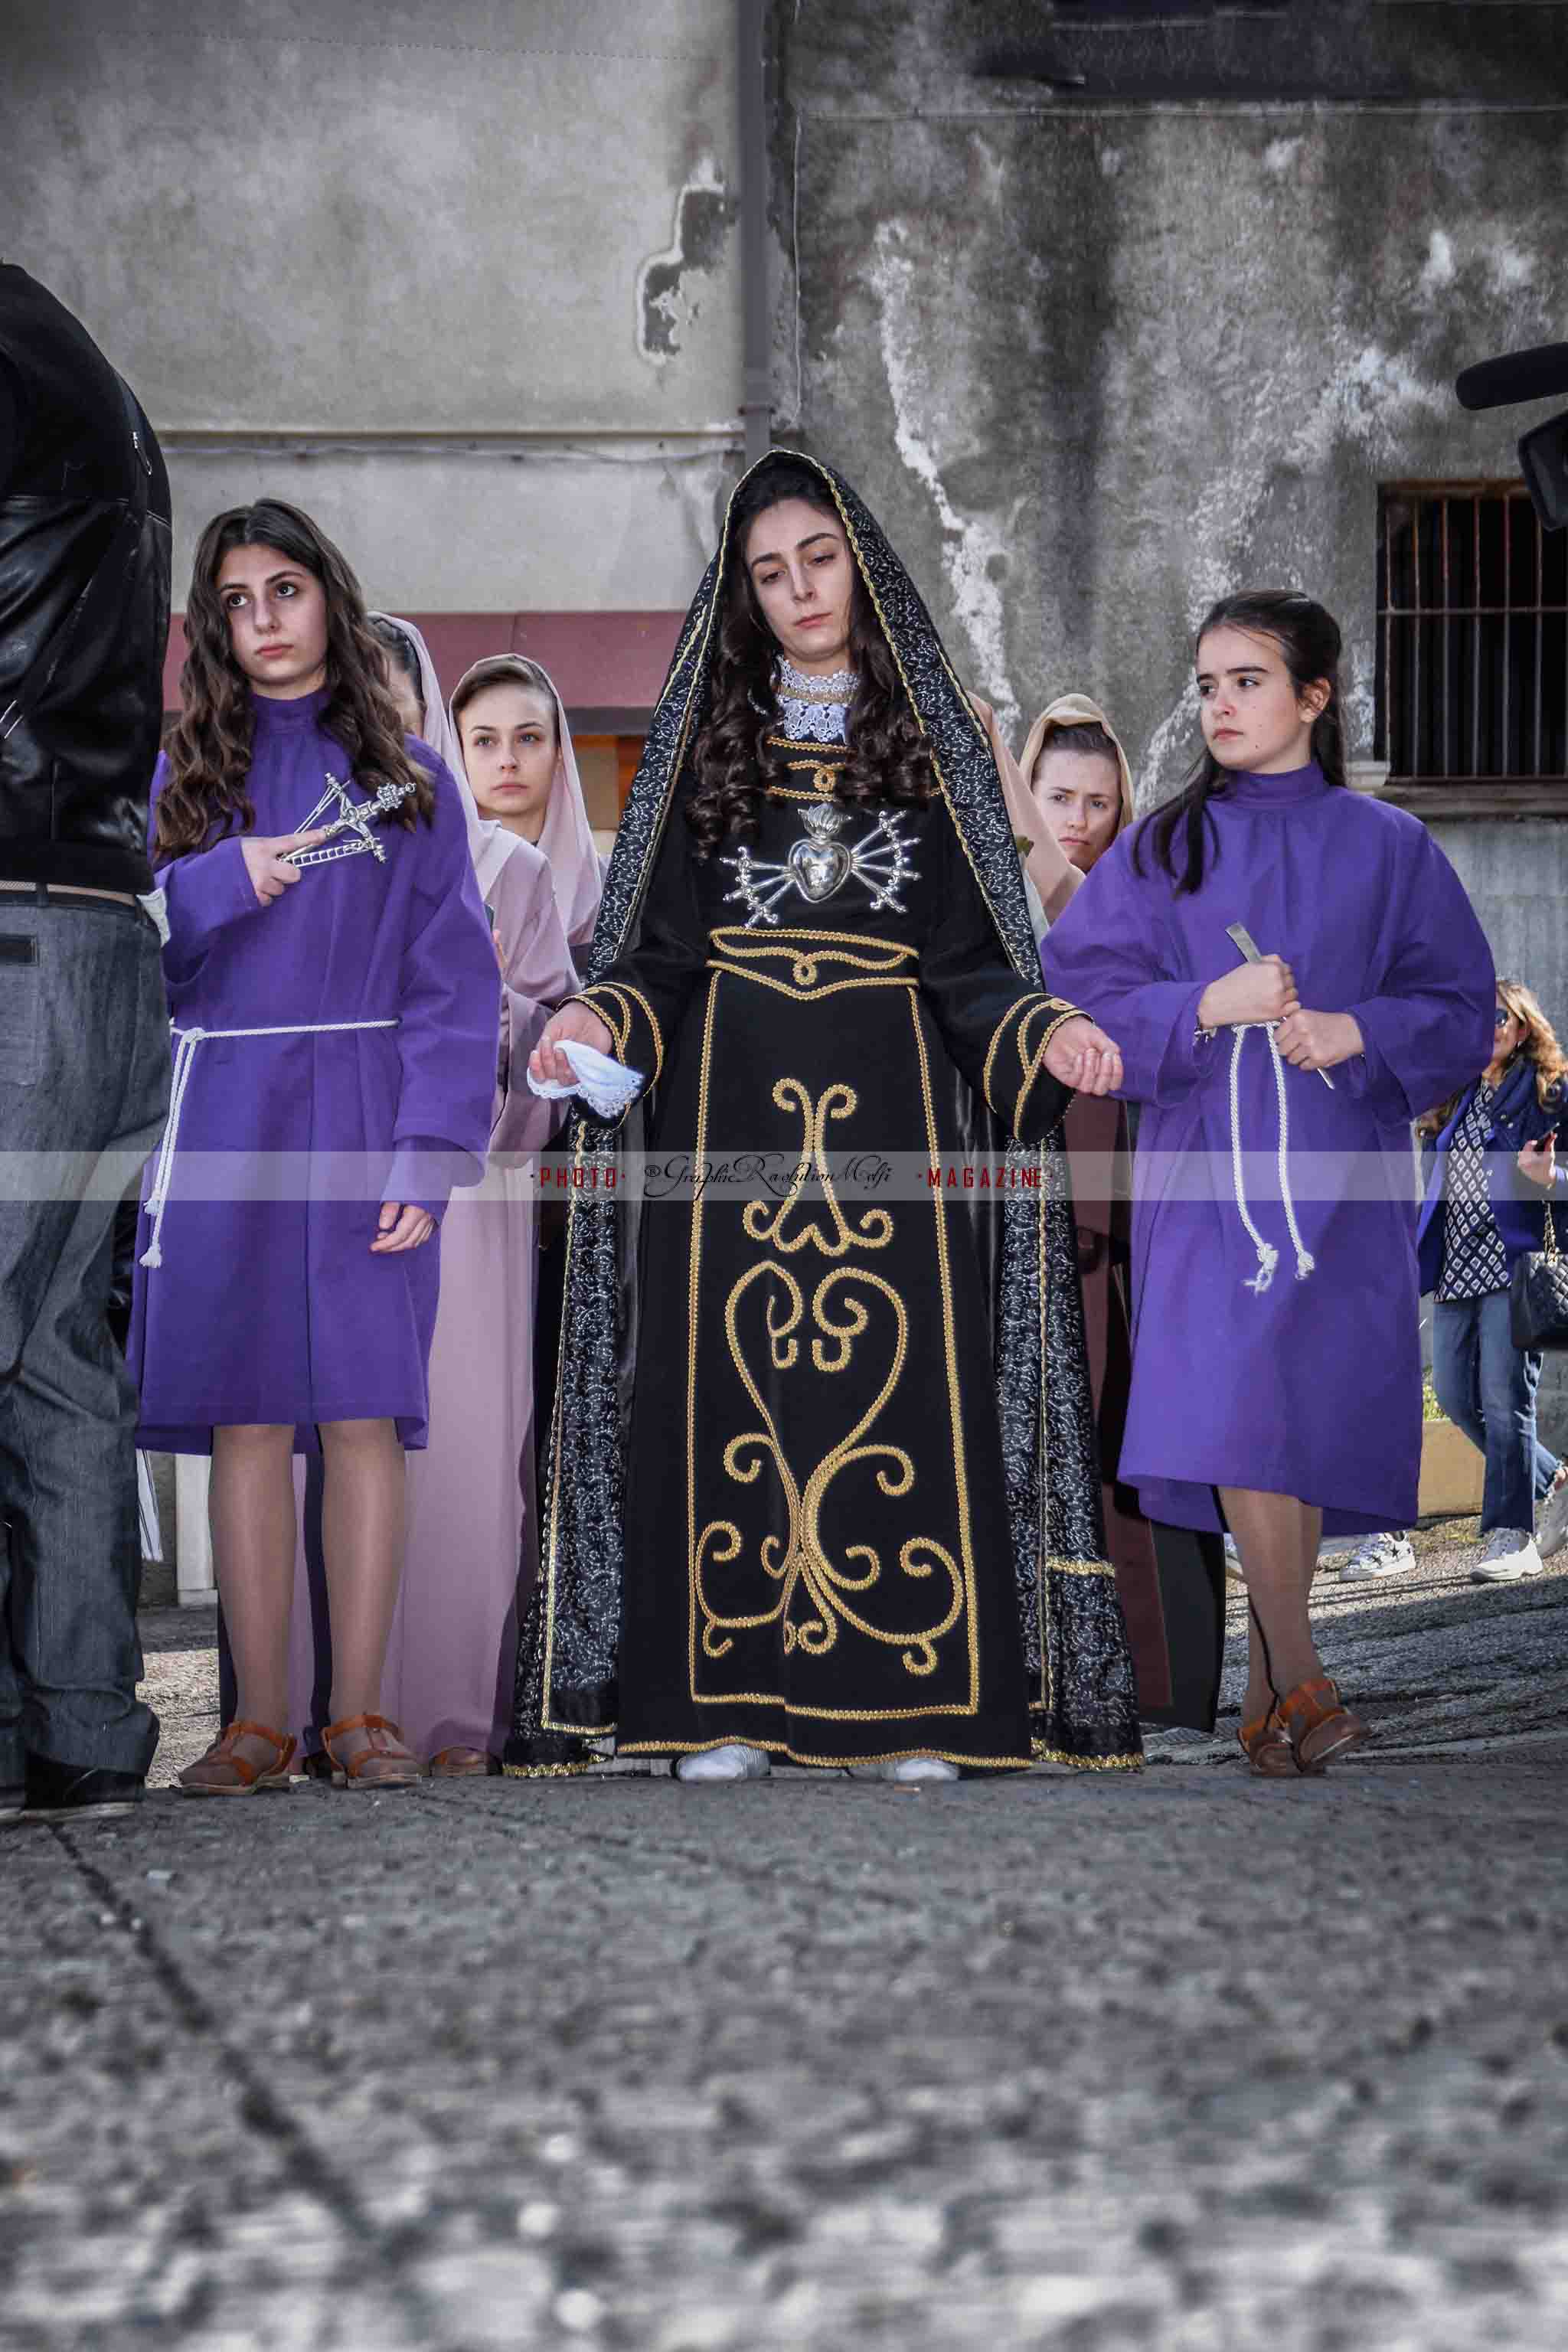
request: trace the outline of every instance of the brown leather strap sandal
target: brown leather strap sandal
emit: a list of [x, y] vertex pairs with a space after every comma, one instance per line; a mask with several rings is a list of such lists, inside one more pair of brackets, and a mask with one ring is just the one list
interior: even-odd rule
[[1370, 1727], [1344, 1706], [1333, 1679], [1324, 1675], [1303, 1683], [1279, 1700], [1277, 1706], [1301, 1773], [1321, 1773], [1331, 1760], [1370, 1738]]
[[[250, 1795], [261, 1790], [289, 1790], [289, 1766], [297, 1746], [294, 1738], [284, 1738], [273, 1729], [247, 1719], [237, 1719], [227, 1725], [204, 1756], [178, 1776], [182, 1790], [193, 1796]], [[275, 1751], [275, 1760], [268, 1766], [257, 1765], [236, 1751], [236, 1743], [244, 1737], [268, 1742]]]
[[432, 1777], [483, 1777], [500, 1774], [500, 1768], [498, 1760], [486, 1750], [455, 1744], [439, 1750], [431, 1758], [429, 1769]]
[[[333, 1785], [374, 1790], [416, 1787], [423, 1773], [419, 1759], [405, 1745], [399, 1726], [378, 1714], [365, 1713], [326, 1726], [321, 1734], [323, 1750], [331, 1761]], [[349, 1756], [340, 1755], [336, 1743], [355, 1731], [364, 1731], [366, 1743]]]
[[1295, 1752], [1280, 1717], [1279, 1703], [1272, 1705], [1265, 1717], [1240, 1726], [1237, 1738], [1254, 1770], [1263, 1777], [1295, 1778], [1300, 1775]]

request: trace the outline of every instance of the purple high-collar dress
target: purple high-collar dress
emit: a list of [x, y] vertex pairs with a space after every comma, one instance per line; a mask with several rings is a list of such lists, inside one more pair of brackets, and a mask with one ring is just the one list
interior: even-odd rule
[[[138, 1265], [127, 1360], [141, 1390], [141, 1445], [154, 1450], [207, 1454], [216, 1424], [294, 1424], [297, 1451], [314, 1451], [321, 1422], [392, 1418], [405, 1447], [426, 1443], [428, 1359], [439, 1286], [438, 1240], [389, 1256], [371, 1254], [382, 1201], [417, 1201], [440, 1214], [450, 1181], [474, 1183], [482, 1175], [497, 1068], [500, 980], [470, 860], [458, 788], [433, 751], [410, 740], [436, 790], [434, 822], [375, 826], [381, 859], [365, 851], [310, 867], [271, 905], [258, 901], [236, 833], [159, 869], [172, 933], [163, 959], [175, 1031], [288, 1028], [300, 1034], [206, 1038], [191, 1059], [156, 1265]], [[248, 786], [258, 838], [302, 829], [331, 776], [349, 781], [347, 754], [321, 727], [326, 690], [289, 702], [258, 697]], [[267, 1156], [280, 1154], [282, 1183], [268, 1181]], [[152, 790], [154, 813], [168, 771], [161, 760]], [[143, 1209], [141, 1250], [147, 1251], [154, 1221]], [[321, 1028], [373, 1021], [395, 1026]]]
[[[409, 1467], [405, 1566], [384, 1661], [381, 1702], [416, 1751], [428, 1758], [453, 1745], [500, 1753], [510, 1718], [516, 1657], [515, 1612], [521, 1570], [526, 1580], [535, 1549], [533, 1335], [537, 1261], [535, 1182], [515, 1158], [539, 1152], [561, 1120], [564, 1106], [531, 1093], [526, 1062], [553, 1008], [577, 984], [544, 856], [521, 841], [489, 887], [504, 958], [501, 1059], [486, 1181], [453, 1202], [442, 1231], [441, 1295], [429, 1360], [431, 1444]], [[330, 1716], [332, 1658], [318, 1502], [306, 1494], [290, 1637], [289, 1731], [311, 1753]]]
[[[1127, 833], [1099, 863], [1050, 932], [1042, 953], [1049, 987], [1087, 1010], [1121, 1045], [1127, 1097], [1142, 1104], [1135, 1160], [1133, 1380], [1119, 1471], [1152, 1517], [1201, 1529], [1218, 1527], [1215, 1486], [1276, 1491], [1322, 1507], [1328, 1535], [1406, 1526], [1415, 1517], [1422, 1421], [1411, 1122], [1474, 1076], [1491, 1053], [1494, 973], [1488, 944], [1456, 874], [1418, 819], [1326, 781], [1316, 765], [1279, 776], [1237, 775], [1212, 803], [1208, 861], [1198, 890], [1180, 896], [1146, 850], [1140, 876]], [[1323, 1076], [1274, 1062], [1264, 1029], [1198, 1034], [1197, 1006], [1205, 986], [1241, 961], [1226, 926], [1238, 922], [1290, 965], [1304, 1008], [1355, 1014], [1366, 1052]], [[1281, 1175], [1281, 1082], [1288, 1132]]]

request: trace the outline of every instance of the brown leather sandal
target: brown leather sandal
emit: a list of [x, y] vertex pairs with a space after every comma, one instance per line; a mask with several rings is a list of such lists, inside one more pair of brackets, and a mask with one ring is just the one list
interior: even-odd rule
[[430, 1759], [429, 1769], [432, 1777], [480, 1777], [499, 1775], [500, 1768], [497, 1759], [486, 1750], [455, 1744], [437, 1751]]
[[1278, 1710], [1300, 1772], [1321, 1773], [1332, 1759], [1370, 1738], [1370, 1726], [1346, 1707], [1332, 1679], [1323, 1675], [1300, 1685], [1278, 1702]]
[[[332, 1785], [376, 1790], [415, 1787], [423, 1774], [420, 1760], [405, 1746], [399, 1726], [378, 1714], [365, 1713], [326, 1726], [321, 1733], [322, 1748], [332, 1764]], [[366, 1745], [349, 1757], [340, 1757], [333, 1742], [359, 1729], [366, 1734]]]
[[[204, 1756], [177, 1777], [183, 1792], [194, 1796], [250, 1795], [261, 1790], [289, 1790], [289, 1767], [297, 1744], [293, 1737], [286, 1738], [269, 1727], [247, 1719], [237, 1719], [227, 1725]], [[245, 1736], [268, 1741], [276, 1752], [276, 1761], [268, 1767], [257, 1766], [234, 1751], [237, 1741]]]
[[1240, 1726], [1237, 1739], [1254, 1771], [1264, 1777], [1298, 1778], [1300, 1770], [1296, 1755], [1280, 1717], [1279, 1705], [1274, 1703], [1264, 1717]]

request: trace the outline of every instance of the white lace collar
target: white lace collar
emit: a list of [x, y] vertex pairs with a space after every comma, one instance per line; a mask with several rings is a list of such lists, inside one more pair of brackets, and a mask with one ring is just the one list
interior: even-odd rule
[[783, 733], [791, 740], [846, 743], [847, 713], [857, 683], [857, 673], [850, 667], [822, 677], [801, 674], [781, 655], [775, 668], [774, 687]]

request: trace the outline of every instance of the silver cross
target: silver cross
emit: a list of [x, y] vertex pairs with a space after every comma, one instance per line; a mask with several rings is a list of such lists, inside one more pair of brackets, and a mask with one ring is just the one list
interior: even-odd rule
[[357, 803], [349, 798], [348, 786], [328, 771], [326, 774], [327, 789], [298, 831], [310, 832], [335, 803], [340, 814], [324, 830], [328, 837], [351, 830], [357, 838], [330, 848], [323, 844], [309, 849], [296, 849], [285, 854], [284, 861], [301, 868], [332, 862], [368, 852], [379, 862], [385, 862], [385, 849], [372, 831], [376, 819], [392, 812], [416, 789], [412, 782], [382, 785], [374, 795]]

